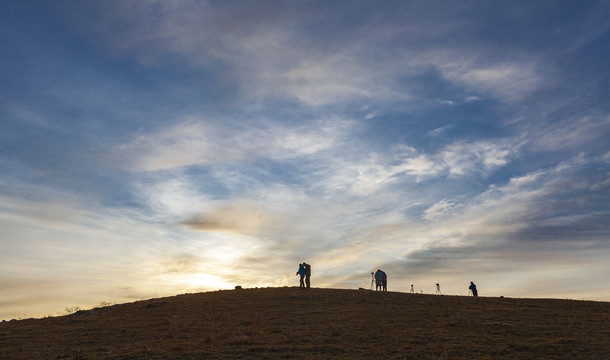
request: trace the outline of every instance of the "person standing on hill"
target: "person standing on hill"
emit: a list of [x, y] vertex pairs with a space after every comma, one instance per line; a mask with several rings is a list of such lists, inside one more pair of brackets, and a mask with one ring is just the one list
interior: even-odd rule
[[311, 265], [306, 263], [304, 263], [305, 269], [305, 278], [306, 288], [310, 288], [311, 269]]
[[387, 275], [384, 271], [380, 271], [382, 272], [382, 289], [383, 291], [387, 291]]
[[299, 263], [299, 268], [297, 272], [296, 271], [296, 275], [300, 275], [300, 288], [305, 288], [305, 285], [304, 280], [306, 272], [305, 263], [301, 263], [300, 265]]
[[469, 289], [474, 297], [478, 297], [478, 293], [476, 285], [471, 281], [470, 284]]
[[385, 273], [379, 269], [375, 272], [374, 279], [375, 277], [376, 291], [382, 290], [383, 288], [383, 277]]

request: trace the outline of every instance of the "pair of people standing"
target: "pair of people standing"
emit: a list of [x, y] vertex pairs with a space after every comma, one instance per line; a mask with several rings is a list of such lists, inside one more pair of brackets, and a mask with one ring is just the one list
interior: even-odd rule
[[375, 272], [374, 276], [376, 285], [376, 290], [388, 291], [387, 290], [387, 276], [385, 272], [379, 269]]
[[311, 265], [304, 262], [300, 264], [299, 263], [299, 268], [296, 274], [300, 276], [300, 288], [310, 288], [311, 266], [309, 266]]

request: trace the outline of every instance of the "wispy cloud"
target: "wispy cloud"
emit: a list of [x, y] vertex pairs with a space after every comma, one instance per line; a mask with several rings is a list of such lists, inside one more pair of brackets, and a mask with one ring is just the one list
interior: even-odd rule
[[535, 125], [533, 126], [537, 139], [532, 144], [535, 148], [548, 151], [555, 151], [581, 147], [588, 142], [599, 141], [597, 138], [600, 134], [605, 133], [610, 127], [610, 116], [606, 115], [596, 116], [588, 116], [580, 118], [576, 118], [568, 117], [561, 121], [553, 123], [551, 127], [547, 123], [540, 124], [544, 127], [541, 129]]
[[[461, 203], [459, 211], [453, 211], [454, 203], [444, 199], [428, 209], [424, 217], [431, 221], [426, 230], [427, 240], [414, 249], [405, 252], [404, 261], [384, 265], [396, 273], [418, 278], [425, 278], [433, 273], [438, 275], [452, 268], [459, 268], [462, 273], [471, 273], [481, 277], [484, 272], [498, 272], [510, 277], [516, 270], [515, 264], [519, 263], [519, 268], [531, 268], [536, 270], [529, 276], [545, 278], [545, 271], [536, 276], [535, 271], [569, 262], [564, 251], [557, 248], [549, 254], [549, 245], [538, 242], [540, 235], [545, 234], [560, 237], [547, 240], [555, 242], [561, 238], [565, 241], [570, 239], [568, 245], [574, 258], [586, 258], [591, 251], [600, 246], [605, 249], [608, 245], [604, 238], [608, 231], [597, 225], [600, 214], [594, 212], [576, 216], [565, 217], [562, 209], [575, 207], [567, 202], [578, 203], [589, 197], [587, 189], [577, 190], [573, 187], [564, 187], [562, 183], [567, 173], [577, 173], [592, 159], [575, 158], [555, 168], [514, 177], [506, 185], [491, 186], [488, 191]], [[483, 267], [482, 259], [495, 259], [493, 269]], [[561, 208], [553, 209], [546, 207], [548, 203], [564, 203]], [[580, 238], [568, 235], [572, 229], [581, 234]], [[408, 238], [414, 235], [410, 232], [403, 235]]]
[[[462, 22], [452, 21], [446, 10], [422, 7], [403, 14], [409, 17], [409, 25], [377, 22], [374, 18], [365, 20], [359, 19], [361, 26], [352, 28], [350, 32], [339, 32], [328, 39], [320, 38], [312, 42], [306, 27], [320, 23], [320, 15], [308, 9], [261, 4], [240, 8], [216, 7], [206, 3], [190, 4], [151, 4], [141, 11], [140, 6], [114, 2], [99, 10], [109, 15], [90, 22], [90, 17], [73, 16], [70, 20], [77, 24], [86, 20], [90, 26], [89, 36], [121, 55], [131, 57], [147, 66], [160, 66], [169, 58], [176, 58], [192, 67], [210, 71], [223, 62], [224, 78], [216, 80], [225, 83], [240, 79], [241, 97], [254, 99], [289, 96], [307, 104], [318, 106], [366, 99], [402, 101], [417, 97], [416, 89], [403, 86], [396, 78], [417, 75], [431, 67], [436, 68], [446, 80], [477, 92], [483, 92], [508, 101], [520, 99], [543, 85], [546, 80], [538, 59], [525, 57], [508, 60], [499, 56], [491, 61], [484, 51], [464, 51], [462, 46], [439, 48], [436, 44], [439, 37], [453, 33], [474, 30]], [[425, 16], [443, 18], [432, 29]], [[486, 48], [495, 49], [495, 44], [481, 42]], [[398, 47], [395, 49], [380, 46], [379, 42]], [[349, 13], [340, 16], [346, 21], [351, 21]], [[427, 40], [431, 44], [420, 50]], [[331, 5], [328, 11], [339, 11]], [[112, 18], [113, 24], [106, 20]]]
[[454, 202], [443, 199], [432, 206], [425, 211], [424, 220], [433, 220], [448, 213], [452, 212], [455, 206]]
[[515, 156], [521, 145], [503, 141], [493, 143], [486, 141], [478, 141], [474, 143], [462, 143], [462, 142], [451, 144], [442, 150], [435, 154], [419, 154], [413, 149], [405, 148], [401, 157], [401, 164], [397, 165], [392, 168], [392, 174], [404, 173], [415, 176], [420, 180], [427, 177], [444, 175], [455, 176], [462, 176], [472, 173], [484, 173], [505, 165]]
[[250, 161], [265, 158], [278, 160], [309, 155], [333, 146], [334, 142], [340, 140], [341, 131], [345, 131], [348, 123], [340, 120], [320, 123], [305, 127], [290, 127], [279, 124], [260, 127], [247, 127], [240, 124], [233, 125], [241, 128], [239, 132], [231, 127], [220, 126], [220, 123], [193, 119], [188, 119], [154, 133], [140, 136], [128, 143], [116, 146], [109, 155], [112, 162], [120, 164], [129, 170], [144, 171], [152, 171], [194, 165], [204, 165]]

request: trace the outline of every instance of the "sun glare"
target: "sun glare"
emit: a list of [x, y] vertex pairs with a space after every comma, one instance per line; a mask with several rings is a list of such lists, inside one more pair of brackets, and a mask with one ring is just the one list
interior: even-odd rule
[[195, 290], [204, 290], [221, 289], [225, 289], [233, 287], [232, 284], [227, 283], [225, 280], [218, 276], [209, 274], [201, 273], [197, 273], [193, 274], [186, 274], [182, 275], [176, 279], [176, 283], [181, 286], [187, 288]]

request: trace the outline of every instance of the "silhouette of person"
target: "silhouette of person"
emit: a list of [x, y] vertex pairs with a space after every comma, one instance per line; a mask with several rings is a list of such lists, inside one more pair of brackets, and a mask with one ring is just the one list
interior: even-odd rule
[[472, 294], [474, 297], [478, 297], [478, 293], [476, 285], [471, 281], [470, 283], [469, 290], [471, 290]]
[[382, 272], [382, 289], [383, 291], [387, 291], [387, 275], [383, 270]]
[[379, 269], [375, 272], [375, 275], [374, 275], [376, 287], [376, 291], [382, 290], [383, 288], [383, 278], [385, 274], [384, 272]]
[[305, 269], [305, 278], [306, 288], [310, 288], [311, 269], [311, 265], [306, 263], [304, 263]]
[[305, 288], [304, 278], [306, 273], [305, 263], [301, 263], [300, 265], [299, 263], [299, 268], [297, 272], [296, 271], [296, 275], [300, 275], [300, 288]]

